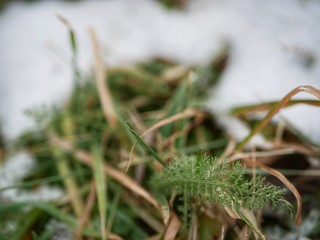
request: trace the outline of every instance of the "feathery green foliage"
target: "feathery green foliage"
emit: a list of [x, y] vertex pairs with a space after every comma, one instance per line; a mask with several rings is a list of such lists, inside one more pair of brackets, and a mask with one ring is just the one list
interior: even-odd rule
[[152, 185], [158, 189], [170, 193], [175, 192], [182, 195], [202, 201], [208, 200], [211, 204], [216, 204], [233, 209], [245, 208], [250, 210], [257, 208], [264, 208], [270, 205], [275, 209], [283, 208], [289, 210], [291, 209], [291, 204], [284, 199], [285, 190], [271, 184], [264, 183], [264, 177], [258, 176], [253, 179], [249, 179], [245, 178], [245, 167], [239, 161], [232, 163], [225, 161], [227, 160], [220, 161], [211, 157], [199, 153], [197, 157], [186, 157], [172, 161], [163, 171], [154, 175], [151, 181]]

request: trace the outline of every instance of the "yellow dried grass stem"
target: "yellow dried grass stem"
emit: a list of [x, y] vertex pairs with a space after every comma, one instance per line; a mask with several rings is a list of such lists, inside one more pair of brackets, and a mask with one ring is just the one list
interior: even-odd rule
[[106, 119], [109, 123], [111, 126], [115, 128], [117, 123], [117, 116], [113, 103], [111, 93], [109, 89], [108, 85], [106, 82], [106, 70], [101, 56], [101, 52], [102, 52], [98, 43], [97, 37], [95, 31], [91, 28], [90, 27], [89, 32], [92, 43], [94, 55], [95, 69], [95, 78], [97, 86], [97, 88], [100, 100], [102, 106], [102, 110]]

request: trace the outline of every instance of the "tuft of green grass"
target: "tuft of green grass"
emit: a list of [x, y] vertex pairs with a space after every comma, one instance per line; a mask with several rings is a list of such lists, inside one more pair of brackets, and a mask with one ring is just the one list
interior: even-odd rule
[[[64, 197], [50, 202], [29, 201], [16, 203], [12, 199], [0, 206], [0, 236], [5, 235], [10, 239], [49, 239], [55, 231], [49, 228], [50, 222], [54, 219], [80, 234], [81, 238], [128, 239], [138, 240], [156, 236], [171, 236], [166, 231], [170, 229], [181, 239], [208, 235], [208, 226], [216, 225], [214, 236], [221, 237], [222, 226], [226, 225], [229, 236], [235, 235], [244, 224], [240, 221], [234, 221], [232, 226], [226, 221], [221, 223], [227, 208], [234, 210], [259, 236], [263, 236], [254, 220], [255, 209], [269, 207], [291, 209], [291, 205], [284, 199], [285, 190], [267, 183], [263, 177], [248, 178], [245, 167], [239, 161], [232, 162], [208, 156], [220, 156], [228, 142], [227, 135], [214, 123], [214, 117], [204, 110], [201, 103], [207, 95], [207, 89], [218, 80], [227, 61], [228, 49], [226, 48], [209, 64], [205, 66], [184, 68], [166, 59], [156, 59], [130, 67], [108, 69], [105, 80], [110, 91], [109, 101], [115, 109], [113, 113], [117, 121], [116, 125], [109, 124], [103, 111], [103, 103], [93, 76], [80, 73], [77, 64], [77, 49], [76, 36], [68, 23], [70, 43], [73, 52], [70, 66], [73, 70], [75, 85], [72, 95], [66, 104], [59, 109], [48, 106], [32, 109], [27, 112], [40, 125], [37, 130], [25, 133], [15, 142], [12, 149], [0, 148], [0, 156], [5, 155], [9, 151], [28, 150], [36, 159], [38, 167], [21, 181], [10, 186], [2, 186], [0, 192], [15, 188], [22, 188], [32, 191], [44, 184], [61, 187], [66, 193]], [[51, 132], [61, 140], [61, 145], [54, 145], [50, 136]], [[206, 211], [202, 212], [202, 208], [207, 202], [211, 203]], [[192, 222], [181, 229], [180, 222]], [[84, 158], [88, 162], [88, 157], [92, 159], [92, 164], [84, 164]], [[17, 232], [19, 224], [28, 223]], [[94, 181], [97, 192], [91, 191]], [[139, 146], [130, 149], [137, 142]], [[204, 153], [199, 154], [199, 149], [203, 149]], [[64, 149], [63, 144], [71, 145]], [[155, 165], [153, 159], [160, 163]]]

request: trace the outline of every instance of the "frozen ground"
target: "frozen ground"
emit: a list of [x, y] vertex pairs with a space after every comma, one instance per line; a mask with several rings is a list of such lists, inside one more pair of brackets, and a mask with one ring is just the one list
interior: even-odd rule
[[[212, 92], [212, 97], [208, 103], [209, 108], [220, 117], [226, 128], [239, 139], [247, 133], [242, 124], [226, 117], [230, 108], [239, 105], [278, 100], [298, 85], [310, 85], [320, 88], [320, 23], [320, 2], [315, 0], [288, 0], [278, 1], [248, 0], [244, 1], [230, 0], [203, 0], [191, 1], [184, 12], [168, 12], [151, 0], [108, 0], [104, 1], [88, 0], [75, 3], [55, 1], [41, 1], [30, 4], [18, 2], [10, 4], [0, 16], [0, 117], [3, 132], [8, 141], [17, 136], [24, 130], [33, 126], [33, 121], [24, 115], [24, 111], [32, 107], [47, 104], [61, 104], [68, 97], [72, 84], [70, 69], [70, 52], [66, 27], [56, 18], [56, 14], [60, 14], [69, 20], [76, 32], [80, 50], [79, 60], [82, 69], [86, 71], [90, 69], [92, 52], [87, 31], [89, 26], [94, 27], [104, 47], [104, 55], [107, 64], [114, 65], [146, 59], [158, 55], [169, 57], [186, 64], [205, 63], [218, 51], [224, 41], [228, 41], [231, 46], [230, 62], [219, 84]], [[297, 106], [283, 112], [282, 116], [290, 120], [291, 124], [320, 144], [320, 109], [315, 107]], [[304, 94], [299, 97], [309, 97]]]

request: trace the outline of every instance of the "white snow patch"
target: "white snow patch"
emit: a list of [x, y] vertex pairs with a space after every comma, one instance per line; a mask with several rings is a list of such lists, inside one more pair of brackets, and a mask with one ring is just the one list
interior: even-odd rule
[[[25, 152], [19, 152], [8, 157], [5, 161], [4, 165], [0, 169], [0, 189], [13, 186], [19, 183], [25, 177], [31, 172], [35, 165], [35, 161], [29, 153]], [[32, 200], [47, 201], [57, 199], [63, 196], [63, 191], [59, 188], [54, 187], [50, 187], [46, 185], [42, 185], [35, 190], [31, 191], [21, 190], [18, 188], [7, 189], [0, 192], [0, 198], [8, 200], [17, 202], [22, 201]]]
[[[146, 0], [110, 0], [106, 1], [88, 0], [75, 3], [56, 1], [44, 1], [28, 4], [14, 2], [0, 16], [0, 97], [0, 119], [3, 131], [7, 139], [13, 139], [27, 128], [34, 126], [33, 122], [23, 114], [24, 110], [34, 106], [46, 104], [61, 104], [67, 98], [72, 86], [70, 67], [70, 50], [66, 28], [54, 17], [58, 13], [67, 18], [76, 31], [79, 48], [79, 62], [82, 70], [89, 71], [92, 60], [92, 52], [87, 30], [90, 25], [96, 30], [103, 46], [106, 64], [115, 65], [147, 59], [153, 56], [160, 55], [171, 58], [185, 64], [200, 64], [206, 62], [218, 51], [223, 41], [231, 43], [230, 62], [218, 84], [212, 92], [212, 97], [207, 105], [216, 115], [221, 115], [221, 119], [227, 119], [230, 108], [242, 105], [259, 103], [280, 99], [298, 85], [310, 85], [320, 88], [320, 46], [320, 2], [315, 0], [302, 1], [298, 0], [269, 1], [255, 0], [240, 1], [234, 0], [205, 0], [191, 1], [186, 10], [169, 12], [165, 10], [154, 1]], [[300, 106], [295, 106], [280, 113], [296, 128], [320, 144], [320, 108]], [[233, 120], [220, 122], [239, 139], [243, 138], [245, 128], [236, 128]], [[313, 98], [306, 95], [299, 95], [304, 98]]]

